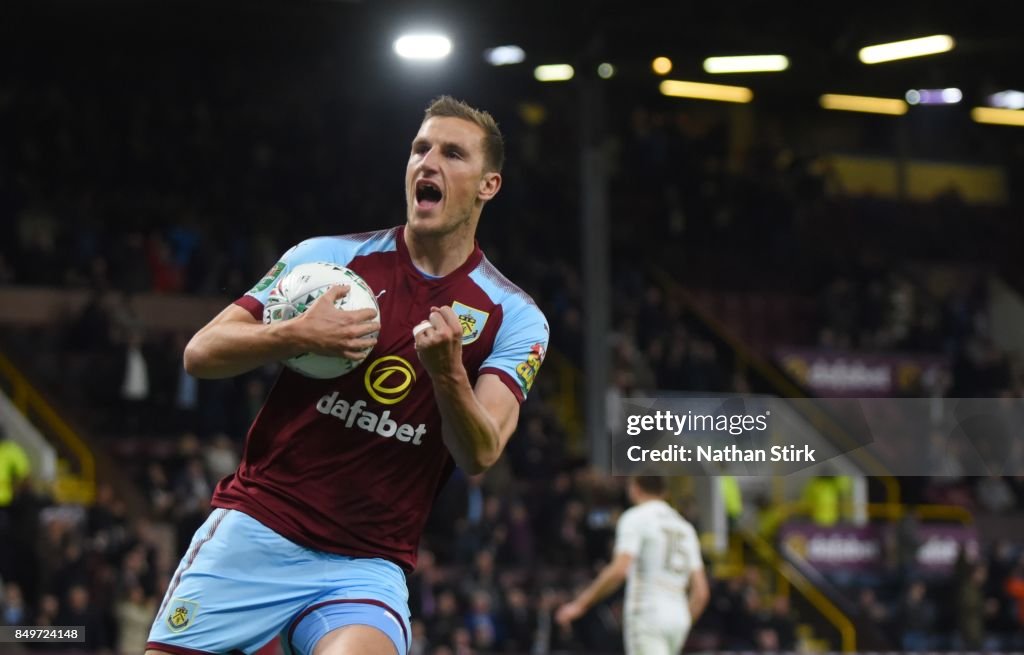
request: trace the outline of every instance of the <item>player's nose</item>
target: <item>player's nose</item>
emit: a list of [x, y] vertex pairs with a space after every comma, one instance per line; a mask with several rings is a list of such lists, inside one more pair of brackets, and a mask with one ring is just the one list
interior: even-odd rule
[[426, 171], [437, 172], [440, 159], [439, 149], [435, 147], [431, 147], [423, 156], [420, 162], [420, 170], [426, 172]]

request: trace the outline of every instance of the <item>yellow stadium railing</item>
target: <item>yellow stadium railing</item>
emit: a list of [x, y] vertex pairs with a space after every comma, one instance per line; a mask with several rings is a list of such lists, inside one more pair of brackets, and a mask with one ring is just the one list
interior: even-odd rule
[[[741, 363], [757, 372], [774, 388], [781, 398], [807, 398], [806, 394], [798, 387], [761, 357], [749, 349], [743, 341], [736, 337], [716, 318], [703, 310], [687, 290], [681, 287], [670, 275], [658, 269], [655, 273], [663, 287], [675, 294], [691, 313], [724, 343], [732, 349]], [[899, 482], [881, 462], [861, 450], [855, 450], [850, 455], [858, 458], [867, 469], [867, 473], [877, 478], [884, 486], [887, 503], [898, 503], [900, 499]], [[818, 416], [827, 434], [841, 442], [849, 442], [849, 438], [844, 430], [826, 417]]]
[[726, 579], [741, 575], [745, 569], [746, 563], [744, 555], [743, 542], [730, 533], [726, 549], [723, 553], [716, 549], [717, 542], [715, 533], [709, 532], [702, 532], [699, 536], [702, 550], [711, 565], [710, 570], [713, 577], [719, 579]]
[[72, 472], [70, 464], [67, 460], [58, 460], [58, 476], [54, 484], [53, 493], [57, 501], [91, 504], [95, 498], [96, 478], [95, 459], [91, 450], [77, 434], [60, 416], [8, 358], [0, 352], [0, 376], [6, 381], [11, 393], [11, 400], [18, 410], [39, 427], [45, 436], [59, 440], [58, 452], [69, 453], [77, 462], [77, 472]]
[[[737, 530], [733, 533], [751, 547], [759, 557], [776, 572], [776, 593], [788, 596], [794, 588], [809, 601], [838, 631], [842, 639], [844, 651], [855, 650], [855, 628], [848, 618], [837, 608], [804, 576], [783, 558], [764, 536], [748, 530]], [[956, 522], [966, 525], [973, 523], [974, 517], [970, 511], [960, 506], [931, 504], [909, 505], [894, 503], [872, 503], [867, 505], [868, 518], [880, 520], [898, 520], [911, 513], [920, 520]], [[805, 516], [808, 512], [807, 504], [800, 502], [791, 502], [776, 508], [778, 523], [783, 523], [791, 518]], [[729, 557], [725, 558], [729, 565], [728, 569], [742, 568], [742, 556], [731, 547]], [[730, 547], [738, 541], [731, 538]]]
[[853, 622], [801, 573], [781, 556], [771, 544], [755, 533], [747, 530], [737, 530], [736, 534], [763, 560], [775, 569], [786, 582], [786, 593], [789, 593], [789, 588], [795, 589], [838, 633], [840, 637], [841, 651], [852, 652], [856, 650], [856, 632]]
[[[974, 518], [970, 511], [960, 506], [931, 504], [909, 505], [894, 503], [870, 503], [866, 505], [868, 519], [899, 520], [912, 511], [916, 518], [927, 521], [941, 521], [956, 522], [968, 525], [974, 522]], [[801, 501], [780, 504], [772, 509], [772, 524], [776, 528], [793, 518], [809, 516], [809, 509], [806, 503]], [[853, 515], [852, 507], [847, 503], [841, 509], [842, 520], [850, 521]], [[761, 534], [767, 536], [766, 532]]]

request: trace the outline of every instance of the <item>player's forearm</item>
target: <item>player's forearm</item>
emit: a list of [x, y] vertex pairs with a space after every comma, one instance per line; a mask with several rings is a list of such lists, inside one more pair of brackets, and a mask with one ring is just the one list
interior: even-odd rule
[[622, 585], [626, 576], [611, 565], [609, 565], [602, 569], [598, 576], [578, 597], [577, 602], [581, 603], [585, 608], [589, 609], [614, 592]]
[[710, 590], [705, 576], [702, 572], [694, 575], [691, 581], [688, 596], [688, 607], [691, 617], [691, 621], [695, 623], [704, 611], [710, 599]]
[[187, 372], [195, 377], [203, 379], [217, 379], [230, 377], [244, 373], [269, 363], [289, 358], [306, 351], [295, 337], [292, 323], [287, 321], [268, 325], [231, 321], [207, 325], [195, 335], [186, 347], [184, 354], [184, 365]]
[[498, 426], [478, 400], [469, 381], [468, 374], [462, 369], [432, 379], [435, 396], [442, 419], [442, 437], [457, 465], [470, 475], [481, 473], [494, 464], [501, 454], [501, 437]]
[[700, 598], [694, 597], [691, 593], [688, 604], [689, 613], [692, 622], [696, 622], [702, 614], [707, 605], [708, 600], [707, 596], [701, 597]]

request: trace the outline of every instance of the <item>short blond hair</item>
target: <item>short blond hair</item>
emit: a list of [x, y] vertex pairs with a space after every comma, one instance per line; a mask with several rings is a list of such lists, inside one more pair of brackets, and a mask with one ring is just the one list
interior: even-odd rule
[[490, 113], [474, 108], [465, 102], [447, 95], [443, 95], [432, 100], [425, 112], [424, 121], [433, 117], [454, 117], [472, 122], [480, 127], [484, 132], [483, 147], [486, 167], [488, 171], [501, 172], [504, 162], [504, 140], [496, 121]]

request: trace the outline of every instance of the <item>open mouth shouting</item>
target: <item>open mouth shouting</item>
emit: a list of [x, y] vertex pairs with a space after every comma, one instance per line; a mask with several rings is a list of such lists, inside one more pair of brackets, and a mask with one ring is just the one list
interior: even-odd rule
[[415, 189], [415, 204], [417, 209], [423, 211], [430, 211], [440, 203], [443, 197], [443, 194], [440, 188], [435, 182], [425, 179], [421, 179], [416, 182]]

